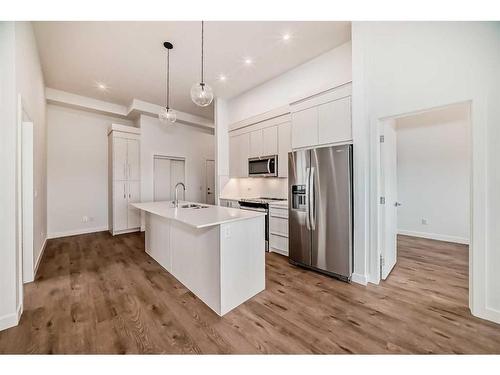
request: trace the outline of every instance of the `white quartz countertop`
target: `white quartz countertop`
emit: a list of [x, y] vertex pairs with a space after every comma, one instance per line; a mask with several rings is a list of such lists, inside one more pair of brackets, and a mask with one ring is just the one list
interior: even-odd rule
[[[265, 216], [265, 213], [237, 209], [191, 202], [180, 201], [178, 209], [174, 207], [171, 201], [163, 201], [159, 202], [130, 203], [132, 206], [144, 211], [164, 217], [168, 219], [175, 220], [191, 226], [198, 229], [226, 223], [254, 218], [260, 216]], [[181, 208], [182, 205], [191, 203], [198, 204], [207, 207], [198, 209], [192, 208]]]

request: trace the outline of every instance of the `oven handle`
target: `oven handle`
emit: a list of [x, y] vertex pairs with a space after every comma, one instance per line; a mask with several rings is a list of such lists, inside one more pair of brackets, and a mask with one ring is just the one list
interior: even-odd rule
[[267, 210], [263, 208], [257, 208], [241, 207], [240, 205], [240, 209], [245, 210], [251, 211], [255, 211], [260, 212], [267, 213]]
[[271, 162], [271, 158], [268, 158], [267, 165], [268, 174], [272, 173], [271, 172], [270, 167]]

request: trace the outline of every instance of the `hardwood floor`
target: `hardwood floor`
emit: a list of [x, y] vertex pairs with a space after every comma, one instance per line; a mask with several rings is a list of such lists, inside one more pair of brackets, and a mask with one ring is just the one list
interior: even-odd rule
[[400, 236], [398, 263], [386, 282], [365, 286], [344, 283], [319, 274], [289, 265], [286, 259], [276, 254], [268, 254], [266, 260], [266, 290], [221, 318], [144, 253], [144, 237], [138, 233], [113, 237], [104, 232], [52, 240], [48, 243], [35, 282], [25, 286], [24, 312], [19, 326], [0, 332], [0, 353], [500, 353], [500, 326], [471, 316], [467, 307], [468, 293], [468, 261], [467, 246]]

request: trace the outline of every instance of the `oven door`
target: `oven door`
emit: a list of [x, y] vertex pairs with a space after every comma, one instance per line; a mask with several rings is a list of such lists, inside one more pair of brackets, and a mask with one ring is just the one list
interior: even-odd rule
[[249, 172], [249, 176], [258, 177], [276, 177], [277, 173], [276, 156], [269, 156], [271, 157], [257, 158], [249, 158], [249, 166], [248, 170]]

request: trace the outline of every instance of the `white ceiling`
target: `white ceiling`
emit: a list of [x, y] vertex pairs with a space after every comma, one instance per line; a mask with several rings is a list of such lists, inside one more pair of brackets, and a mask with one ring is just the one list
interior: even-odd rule
[[[175, 44], [171, 53], [171, 108], [213, 119], [213, 107], [199, 108], [190, 101], [190, 86], [200, 80], [200, 22], [35, 22], [34, 27], [43, 69], [46, 86], [76, 94], [126, 105], [134, 98], [161, 105], [165, 103], [165, 63], [166, 51], [162, 44], [167, 40]], [[351, 40], [350, 22], [257, 22], [205, 22], [205, 56], [206, 82], [211, 85], [218, 97], [227, 98], [235, 96], [272, 78], [324, 52]], [[96, 87], [99, 81], [109, 87], [104, 93]], [[292, 37], [286, 43], [281, 37], [288, 32]], [[244, 60], [247, 56], [254, 61], [250, 66], [245, 65]], [[221, 82], [217, 79], [221, 73], [227, 76], [226, 82]]]

